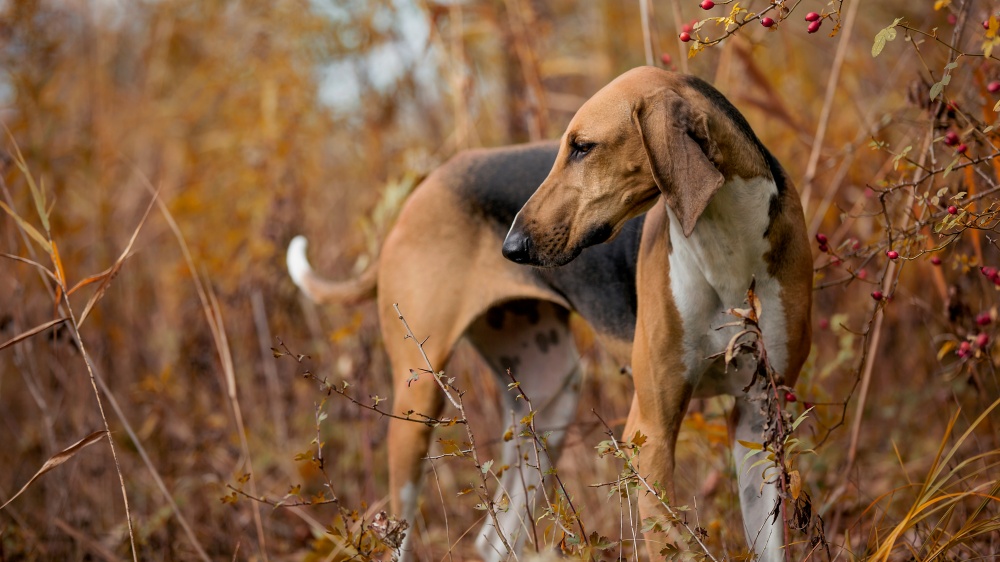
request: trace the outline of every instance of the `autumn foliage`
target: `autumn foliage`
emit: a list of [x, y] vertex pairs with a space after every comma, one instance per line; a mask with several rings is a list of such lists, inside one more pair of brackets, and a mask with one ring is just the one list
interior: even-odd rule
[[[789, 559], [954, 560], [1000, 553], [1000, 415], [997, 411], [1000, 266], [1000, 1], [802, 0], [593, 2], [589, 0], [163, 1], [101, 2], [15, 1], [0, 4], [0, 361], [0, 505], [0, 528], [0, 559], [60, 559], [389, 559], [400, 532], [417, 532], [420, 559], [469, 559], [484, 513], [468, 485], [480, 476], [458, 451], [469, 441], [463, 424], [440, 429], [419, 519], [403, 527], [387, 516], [384, 409], [390, 409], [390, 380], [372, 305], [318, 308], [301, 299], [284, 270], [284, 248], [294, 234], [309, 234], [315, 267], [331, 277], [356, 275], [373, 259], [399, 208], [421, 178], [459, 150], [557, 137], [584, 99], [627, 68], [651, 63], [704, 77], [730, 98], [793, 177], [803, 201], [815, 259], [814, 348], [799, 383], [778, 401], [795, 430], [780, 440], [786, 495], [806, 523], [789, 521]], [[643, 526], [613, 483], [627, 473], [628, 442], [617, 442], [631, 399], [631, 381], [602, 351], [584, 322], [574, 319], [588, 377], [576, 424], [570, 429], [552, 505], [539, 507], [540, 550], [596, 559], [632, 558]], [[694, 558], [747, 559], [725, 426], [726, 398], [695, 402], [681, 432], [677, 483], [688, 540], [677, 544]], [[446, 370], [462, 392], [480, 459], [499, 455], [498, 428], [511, 424], [498, 399], [501, 392], [472, 350], [463, 347]]]

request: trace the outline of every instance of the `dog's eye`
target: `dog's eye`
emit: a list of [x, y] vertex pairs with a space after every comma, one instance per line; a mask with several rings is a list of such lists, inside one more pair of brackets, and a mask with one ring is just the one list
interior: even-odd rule
[[578, 159], [590, 152], [592, 150], [596, 143], [588, 142], [583, 142], [575, 140], [570, 142], [570, 157], [574, 159]]

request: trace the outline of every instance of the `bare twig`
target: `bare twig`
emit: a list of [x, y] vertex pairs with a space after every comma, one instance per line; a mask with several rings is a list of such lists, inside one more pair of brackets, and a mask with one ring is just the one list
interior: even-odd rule
[[719, 562], [711, 552], [696, 532], [689, 527], [672, 507], [666, 502], [662, 500], [660, 494], [648, 482], [646, 478], [639, 474], [629, 455], [623, 451], [618, 440], [615, 436], [614, 432], [596, 410], [590, 410], [601, 422], [605, 428], [605, 432], [613, 446], [617, 457], [622, 459], [628, 469], [630, 474], [645, 488], [647, 492], [658, 498], [660, 504], [666, 511], [672, 520], [681, 526], [695, 541], [704, 553], [708, 560]]
[[[445, 381], [443, 372], [437, 372], [434, 368], [426, 354], [421, 340], [417, 339], [401, 312], [397, 303], [393, 303], [393, 307], [406, 331], [405, 338], [413, 341], [418, 348], [419, 352], [424, 360], [427, 372], [430, 373], [448, 400], [459, 411], [461, 420], [466, 420], [467, 418], [462, 401], [462, 395], [458, 392]], [[480, 475], [483, 492], [482, 500], [492, 520], [496, 532], [508, 554], [515, 555], [514, 551], [507, 539], [500, 524], [486, 478], [476, 445], [475, 437], [469, 425], [465, 423], [466, 436], [469, 441], [472, 459]]]

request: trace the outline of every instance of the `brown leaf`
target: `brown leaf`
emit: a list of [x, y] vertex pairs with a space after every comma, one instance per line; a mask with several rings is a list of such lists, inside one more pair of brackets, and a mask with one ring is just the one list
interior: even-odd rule
[[632, 444], [640, 448], [646, 441], [647, 437], [637, 430], [631, 440]]
[[19, 496], [42, 475], [67, 461], [84, 448], [97, 442], [106, 435], [106, 431], [103, 430], [92, 433], [60, 452], [50, 457], [28, 482], [4, 504], [0, 508], [2, 510]]
[[88, 316], [96, 302], [102, 298], [109, 286], [112, 280], [116, 277], [124, 263], [131, 255], [132, 248], [137, 238], [140, 231], [145, 223], [154, 204], [157, 200], [158, 194], [158, 190], [153, 196], [143, 215], [133, 231], [128, 243], [112, 266], [103, 272], [92, 277], [98, 277], [102, 280], [97, 290], [87, 303], [77, 322], [77, 328], [81, 326]]
[[112, 271], [112, 267], [109, 267], [100, 273], [89, 276], [78, 282], [70, 289], [67, 291], [67, 295], [71, 295], [76, 291], [81, 288], [92, 283], [104, 280]]
[[758, 323], [762, 313], [762, 306], [760, 301], [755, 292], [756, 279], [753, 277], [747, 293], [747, 301], [753, 312], [751, 320], [756, 323]]
[[15, 344], [21, 341], [46, 330], [69, 319], [64, 317], [47, 322], [28, 330], [1, 344], [0, 345], [0, 350]]

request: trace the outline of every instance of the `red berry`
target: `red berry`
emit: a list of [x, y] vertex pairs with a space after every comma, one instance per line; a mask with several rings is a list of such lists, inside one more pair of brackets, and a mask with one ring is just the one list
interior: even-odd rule
[[878, 301], [882, 300], [884, 295], [883, 294], [880, 290], [876, 290], [871, 293], [871, 297], [875, 300]]
[[947, 208], [947, 212], [950, 214], [954, 215], [958, 213], [958, 209], [956, 206], [952, 205]]
[[981, 348], [985, 348], [989, 342], [989, 338], [988, 334], [984, 333], [979, 333], [976, 337], [975, 342], [977, 347]]
[[962, 143], [963, 144], [959, 144], [956, 148], [956, 152], [962, 154], [966, 152], [968, 148], [966, 144]]
[[661, 62], [666, 66], [670, 66], [672, 61], [672, 59], [669, 53], [663, 53], [661, 56]]
[[940, 257], [936, 256], [933, 256], [930, 261], [933, 265], [937, 266], [941, 265], [942, 261]]
[[825, 330], [829, 329], [830, 323], [829, 319], [825, 318], [821, 318], [819, 322], [819, 326], [821, 330]]
[[803, 403], [804, 408], [807, 409], [807, 410], [815, 407], [815, 404], [807, 401]]
[[958, 144], [960, 140], [958, 135], [953, 131], [948, 131], [945, 136], [944, 139], [945, 144], [949, 146], [954, 146]]
[[814, 22], [820, 19], [820, 14], [815, 12], [809, 12], [805, 17], [805, 21], [810, 22]]
[[705, 10], [709, 10], [713, 8], [715, 4], [713, 0], [703, 0], [700, 5], [701, 8]]
[[892, 250], [888, 250], [886, 253], [887, 257], [891, 260], [895, 260], [899, 258], [899, 253], [896, 251]]
[[797, 401], [797, 397], [791, 391], [787, 391], [785, 395], [785, 399], [787, 402], [791, 402], [793, 403]]
[[852, 249], [855, 251], [859, 250], [861, 248], [861, 244], [860, 241], [856, 241], [858, 240], [854, 241], [852, 245]]
[[950, 13], [947, 18], [949, 25], [955, 25], [957, 22], [957, 16], [954, 14]]
[[960, 357], [966, 357], [971, 355], [971, 344], [967, 341], [962, 341], [956, 353]]
[[835, 266], [840, 266], [843, 262], [844, 261], [837, 257], [835, 257], [831, 260], [831, 264]]
[[992, 323], [992, 318], [990, 312], [983, 312], [976, 316], [976, 324], [980, 326], [986, 326]]
[[998, 271], [997, 268], [986, 266], [988, 267], [981, 267], [981, 273], [988, 278], [992, 280], [993, 278], [997, 276]]
[[683, 42], [688, 42], [692, 39], [690, 33], [686, 32], [682, 32], [679, 36], [679, 39]]
[[808, 33], [814, 33], [819, 30], [820, 27], [822, 22], [819, 20], [811, 22], [807, 28]]
[[825, 234], [821, 233], [817, 233], [816, 235], [816, 239], [819, 244], [827, 244], [828, 242], [828, 238]]
[[773, 26], [775, 22], [772, 18], [768, 17], [763, 17], [760, 21], [761, 25], [765, 27], [765, 28], [769, 28]]
[[989, 20], [984, 20], [982, 23], [984, 29], [989, 29], [990, 24]]
[[856, 276], [860, 279], [864, 280], [867, 276], [867, 270], [862, 269], [856, 273]]
[[682, 32], [686, 32], [690, 33], [693, 29], [693, 25], [689, 23], [682, 25]]
[[827, 244], [819, 244], [818, 248], [821, 253], [827, 253], [829, 250]]
[[1000, 92], [1000, 81], [990, 81], [987, 86], [987, 90], [991, 93], [995, 93]]

